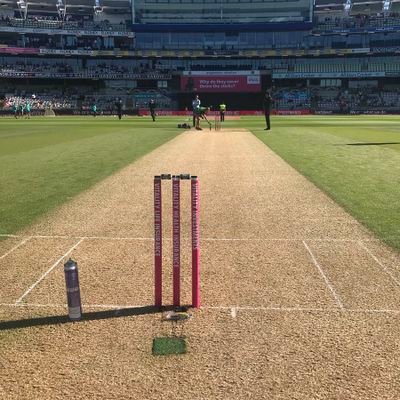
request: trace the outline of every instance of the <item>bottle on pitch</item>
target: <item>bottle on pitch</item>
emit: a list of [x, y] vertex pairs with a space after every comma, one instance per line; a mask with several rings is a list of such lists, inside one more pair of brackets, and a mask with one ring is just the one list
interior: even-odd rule
[[70, 259], [64, 264], [64, 270], [66, 285], [68, 308], [68, 312], [70, 320], [80, 320], [82, 316], [82, 307], [81, 302], [79, 281], [78, 270], [78, 265], [74, 260]]

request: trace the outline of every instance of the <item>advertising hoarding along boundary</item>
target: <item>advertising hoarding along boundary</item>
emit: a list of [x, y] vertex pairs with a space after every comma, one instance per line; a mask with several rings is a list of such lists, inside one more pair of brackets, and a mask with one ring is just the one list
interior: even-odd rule
[[[260, 116], [264, 115], [262, 110], [241, 110], [239, 111], [226, 111], [226, 117], [255, 116]], [[272, 113], [274, 115], [308, 115], [314, 113], [309, 109], [302, 109], [300, 110], [273, 110]], [[157, 110], [157, 115], [162, 116], [185, 116], [190, 117], [193, 115], [192, 111], [166, 110], [159, 109], [161, 110]], [[138, 116], [149, 116], [150, 114], [148, 108], [138, 108]], [[219, 111], [211, 111], [206, 114], [212, 116], [219, 115]]]
[[181, 78], [181, 90], [190, 92], [195, 91], [200, 93], [209, 92], [261, 92], [261, 81], [259, 71], [225, 71], [220, 73], [215, 71], [194, 71], [192, 72], [185, 72]]

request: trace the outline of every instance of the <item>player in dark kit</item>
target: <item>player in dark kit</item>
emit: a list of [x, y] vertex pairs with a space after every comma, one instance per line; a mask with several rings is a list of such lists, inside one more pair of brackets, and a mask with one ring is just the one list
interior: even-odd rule
[[266, 128], [263, 130], [271, 130], [270, 117], [271, 108], [273, 100], [271, 96], [269, 91], [267, 90], [264, 97], [263, 102], [263, 109], [265, 117], [266, 123]]
[[122, 99], [118, 99], [116, 104], [118, 117], [120, 121], [122, 118], [122, 107], [123, 109]]
[[156, 103], [155, 103], [154, 99], [151, 99], [148, 105], [153, 122], [155, 121], [156, 114], [155, 111], [156, 107]]

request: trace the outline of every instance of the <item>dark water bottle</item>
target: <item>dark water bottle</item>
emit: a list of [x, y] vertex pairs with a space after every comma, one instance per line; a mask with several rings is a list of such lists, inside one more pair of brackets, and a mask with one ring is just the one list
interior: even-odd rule
[[70, 258], [64, 265], [64, 270], [66, 285], [68, 308], [68, 315], [71, 320], [80, 320], [82, 317], [82, 309], [79, 284], [78, 269], [77, 263]]

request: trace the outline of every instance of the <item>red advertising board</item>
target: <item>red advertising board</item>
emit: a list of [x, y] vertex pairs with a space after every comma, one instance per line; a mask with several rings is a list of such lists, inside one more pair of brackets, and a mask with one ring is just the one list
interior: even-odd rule
[[227, 75], [217, 75], [214, 71], [214, 75], [195, 75], [197, 74], [181, 76], [181, 90], [203, 92], [261, 92], [261, 82], [259, 74], [245, 74], [241, 75], [237, 74]]
[[39, 54], [39, 48], [28, 48], [16, 47], [0, 46], [0, 53], [17, 54]]
[[[298, 110], [273, 110], [271, 114], [278, 115], [309, 115], [313, 113], [308, 109], [300, 109]], [[192, 116], [192, 111], [167, 110], [157, 110], [157, 115], [162, 116]], [[259, 110], [242, 110], [238, 111], [227, 111], [226, 114], [228, 116], [248, 116], [263, 115], [263, 111]], [[149, 109], [139, 108], [139, 116], [145, 116], [150, 115]], [[206, 114], [209, 115], [219, 115], [219, 111], [211, 111]]]

